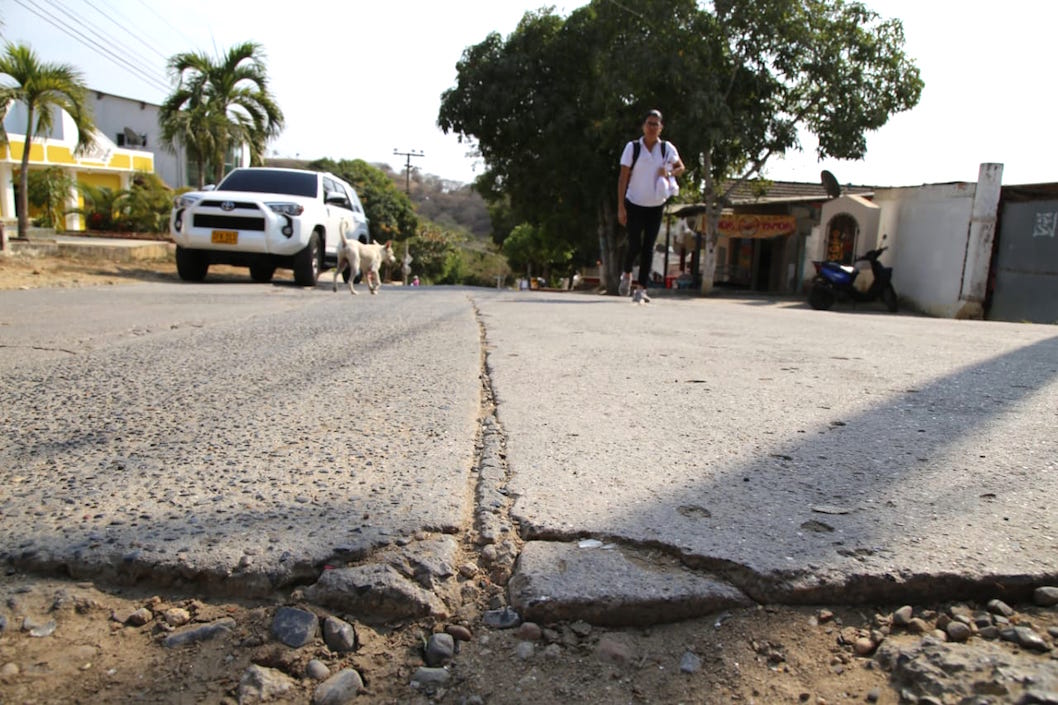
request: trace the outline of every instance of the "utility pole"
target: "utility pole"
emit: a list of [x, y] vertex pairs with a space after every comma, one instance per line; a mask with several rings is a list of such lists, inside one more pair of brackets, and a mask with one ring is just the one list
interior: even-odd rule
[[408, 152], [401, 152], [394, 148], [394, 155], [405, 156], [406, 160], [405, 170], [406, 174], [406, 193], [410, 195], [410, 180], [411, 158], [414, 157], [423, 157], [425, 153], [420, 150], [412, 150]]

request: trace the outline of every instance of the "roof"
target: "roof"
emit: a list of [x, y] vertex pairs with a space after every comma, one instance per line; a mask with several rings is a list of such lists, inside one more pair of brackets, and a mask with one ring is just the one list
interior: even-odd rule
[[[738, 184], [729, 196], [729, 205], [770, 204], [812, 201], [824, 201], [830, 198], [822, 182], [800, 182], [756, 180]], [[875, 187], [850, 185], [842, 186], [842, 195], [868, 196], [873, 194]], [[731, 182], [727, 182], [724, 187], [729, 187]]]
[[[752, 205], [778, 205], [792, 203], [800, 203], [823, 202], [831, 199], [823, 183], [756, 180], [738, 183], [724, 204], [725, 208]], [[702, 213], [707, 209], [702, 203], [673, 203], [668, 205], [667, 212], [678, 217], [686, 217]], [[842, 195], [852, 195], [869, 198], [874, 194], [876, 187], [852, 185], [842, 186]], [[724, 186], [729, 188], [732, 182], [728, 181]]]

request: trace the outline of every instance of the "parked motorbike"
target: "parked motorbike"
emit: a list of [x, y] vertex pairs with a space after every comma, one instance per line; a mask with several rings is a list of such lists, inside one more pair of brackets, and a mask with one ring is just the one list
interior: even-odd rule
[[829, 310], [837, 300], [850, 300], [856, 302], [866, 302], [881, 300], [890, 312], [896, 312], [898, 308], [897, 295], [892, 285], [892, 268], [883, 266], [877, 259], [889, 248], [883, 247], [869, 251], [854, 261], [856, 262], [867, 261], [870, 266], [870, 270], [861, 270], [853, 266], [843, 265], [834, 261], [812, 261], [817, 273], [812, 282], [808, 295], [808, 302], [814, 310]]

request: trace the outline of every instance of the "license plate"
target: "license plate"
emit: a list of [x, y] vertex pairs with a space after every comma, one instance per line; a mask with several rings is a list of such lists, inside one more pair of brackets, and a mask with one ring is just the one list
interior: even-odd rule
[[213, 244], [220, 244], [233, 245], [237, 244], [238, 236], [237, 231], [217, 230], [213, 230], [211, 240]]

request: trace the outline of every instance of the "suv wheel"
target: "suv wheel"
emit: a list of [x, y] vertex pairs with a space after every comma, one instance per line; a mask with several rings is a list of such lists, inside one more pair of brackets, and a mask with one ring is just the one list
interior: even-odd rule
[[176, 249], [176, 264], [178, 274], [181, 280], [199, 282], [204, 280], [208, 271], [209, 263], [206, 257], [202, 252], [178, 246]]
[[321, 269], [321, 252], [319, 234], [314, 232], [305, 248], [295, 255], [293, 265], [295, 283], [300, 286], [315, 286]]

